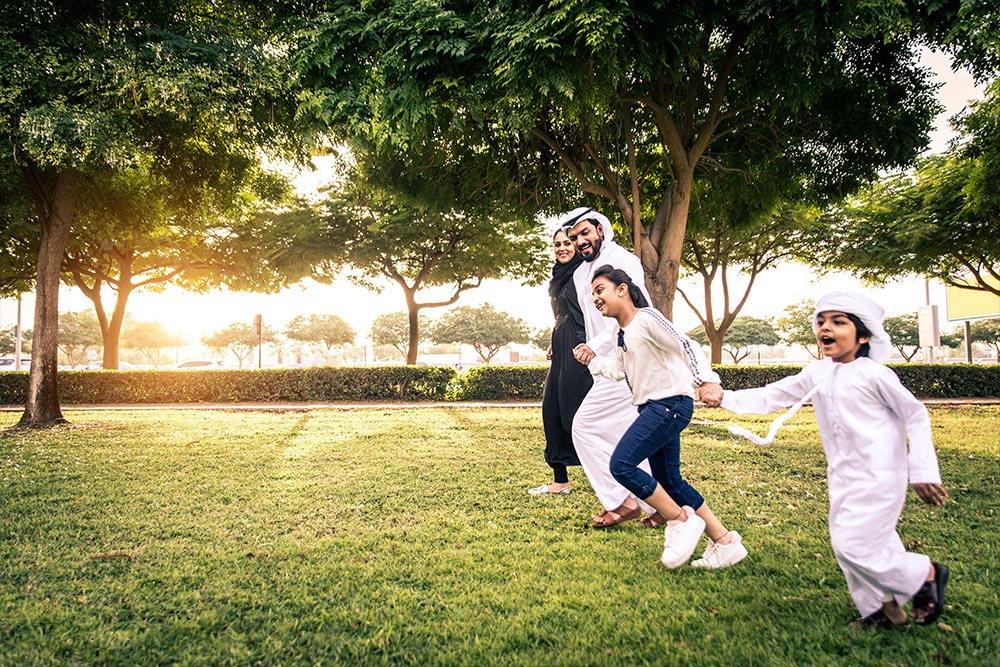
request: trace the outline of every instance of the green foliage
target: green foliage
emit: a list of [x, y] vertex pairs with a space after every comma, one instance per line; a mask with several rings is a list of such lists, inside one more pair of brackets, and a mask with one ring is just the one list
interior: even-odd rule
[[753, 347], [760, 346], [773, 346], [780, 342], [778, 335], [769, 321], [753, 317], [743, 316], [735, 319], [727, 334], [725, 348], [732, 358], [734, 363], [738, 363], [749, 355]]
[[1000, 225], [1000, 196], [995, 185], [1000, 177], [1000, 126], [996, 120], [1000, 111], [1000, 83], [1000, 78], [991, 85], [982, 101], [970, 103], [970, 110], [956, 119], [955, 128], [961, 133], [959, 142], [949, 152], [920, 159], [912, 173], [894, 174], [886, 177], [845, 206], [828, 211], [828, 225], [814, 239], [816, 261], [853, 272], [868, 282], [881, 284], [897, 278], [915, 274], [938, 278], [947, 283], [1000, 294], [1000, 236], [995, 232]]
[[806, 349], [814, 359], [819, 359], [821, 355], [812, 326], [816, 303], [808, 299], [786, 307], [782, 316], [777, 319], [776, 326], [783, 342], [790, 345], [800, 345]]
[[307, 316], [297, 316], [290, 321], [286, 328], [286, 334], [287, 338], [307, 343], [321, 343], [327, 352], [336, 345], [343, 345], [355, 342], [356, 333], [342, 317], [330, 314], [314, 314]]
[[[112, 373], [97, 371], [61, 371], [59, 377], [61, 399], [68, 403], [122, 404], [173, 403], [304, 402], [382, 400], [541, 400], [548, 366], [487, 365], [472, 368], [457, 374], [454, 368], [431, 366], [364, 366], [285, 369], [117, 371]], [[889, 365], [911, 391], [921, 398], [970, 398], [997, 397], [1000, 384], [1000, 365], [989, 365], [904, 363]], [[758, 387], [801, 371], [801, 366], [764, 365], [756, 366], [722, 365], [714, 367], [721, 376], [725, 389], [741, 389]], [[23, 404], [27, 388], [27, 372], [0, 372], [0, 405]]]
[[986, 344], [992, 347], [996, 352], [997, 363], [1000, 363], [1000, 319], [986, 319], [974, 321], [970, 323], [970, 340], [973, 342], [978, 342]]
[[78, 312], [67, 312], [60, 315], [59, 322], [59, 348], [67, 358], [73, 368], [87, 359], [87, 350], [99, 350], [102, 344], [102, 335], [100, 323], [97, 318], [92, 312], [82, 311]]
[[[716, 169], [749, 169], [743, 151], [761, 164], [773, 157], [818, 198], [840, 196], [877, 177], [878, 171], [910, 164], [925, 144], [937, 106], [929, 73], [917, 65], [916, 44], [921, 38], [947, 43], [958, 18], [953, 11], [921, 2], [817, 4], [811, 0], [755, 3], [707, 3], [697, 0], [660, 3], [583, 0], [545, 4], [502, 1], [487, 3], [390, 1], [368, 4], [342, 2], [303, 34], [299, 51], [302, 74], [311, 90], [301, 106], [302, 114], [354, 141], [379, 148], [390, 145], [437, 158], [420, 164], [456, 164], [474, 152], [492, 165], [476, 172], [487, 201], [520, 206], [530, 213], [568, 208], [565, 201], [611, 202], [634, 233], [644, 232], [642, 254], [654, 291], [654, 304], [670, 316], [693, 182]], [[425, 188], [450, 186], [424, 178]]]
[[[79, 198], [77, 230], [67, 245], [63, 266], [66, 281], [76, 285], [94, 304], [95, 310], [108, 324], [104, 338], [105, 356], [119, 345], [120, 329], [132, 293], [137, 290], [158, 291], [173, 283], [196, 292], [223, 286], [238, 290], [273, 291], [309, 273], [309, 268], [286, 261], [281, 251], [285, 242], [272, 239], [278, 219], [284, 216], [273, 209], [301, 205], [291, 195], [285, 178], [265, 172], [258, 164], [247, 164], [245, 159], [219, 156], [211, 182], [190, 183], [159, 174], [149, 167], [126, 169], [94, 177]], [[106, 313], [104, 300], [108, 286], [116, 297]]]
[[[34, 164], [42, 170], [74, 167], [87, 174], [134, 167], [145, 159], [159, 174], [196, 183], [219, 178], [219, 159], [251, 159], [259, 147], [293, 154], [300, 145], [289, 120], [295, 81], [287, 75], [277, 35], [266, 35], [275, 26], [264, 13], [229, 5], [210, 11], [209, 3], [153, 0], [82, 11], [78, 4], [55, 2], [44, 12], [6, 5], [0, 19], [5, 95], [0, 100], [0, 115], [7, 138], [3, 143], [14, 162]], [[246, 20], [233, 29], [237, 17]]]
[[179, 336], [168, 331], [164, 325], [156, 320], [152, 322], [128, 322], [125, 332], [124, 347], [138, 351], [143, 357], [156, 366], [168, 362], [163, 350], [179, 346], [182, 341]]
[[530, 333], [529, 340], [535, 347], [545, 352], [551, 346], [551, 342], [553, 329], [550, 327], [541, 329], [534, 330]]
[[[745, 316], [734, 318], [729, 327], [721, 348], [728, 353], [732, 359], [733, 363], [737, 363], [748, 356], [754, 346], [769, 346], [778, 344], [781, 340], [769, 321], [758, 318]], [[703, 326], [692, 328], [686, 335], [701, 346], [709, 345], [709, 339]]]
[[964, 333], [960, 327], [955, 327], [948, 331], [940, 331], [940, 340], [941, 346], [945, 348], [956, 349], [961, 348], [964, 343]]
[[919, 350], [919, 328], [918, 319], [915, 313], [884, 318], [883, 325], [894, 346], [908, 363], [913, 358]]
[[578, 468], [570, 469], [573, 494], [532, 499], [524, 491], [551, 474], [544, 461], [540, 410], [445, 407], [403, 409], [377, 406], [372, 409], [73, 411], [73, 426], [33, 432], [7, 432], [17, 415], [0, 412], [0, 548], [1, 662], [22, 667], [53, 665], [427, 665], [536, 667], [669, 665], [706, 667], [763, 666], [883, 667], [887, 665], [991, 665], [1000, 650], [1000, 615], [992, 602], [1000, 585], [996, 562], [1000, 538], [991, 528], [1000, 509], [997, 493], [996, 406], [932, 407], [935, 439], [950, 502], [933, 509], [908, 496], [898, 529], [908, 548], [950, 565], [952, 574], [942, 626], [882, 632], [846, 629], [856, 614], [828, 542], [826, 467], [814, 418], [807, 407], [785, 428], [777, 444], [761, 449], [725, 432], [736, 417], [721, 410], [697, 410], [698, 420], [681, 435], [687, 458], [684, 473], [725, 523], [742, 534], [751, 556], [731, 571], [705, 572], [688, 567], [668, 572], [655, 564], [664, 535], [631, 522], [607, 533], [587, 527], [599, 504]]
[[[719, 160], [730, 166], [728, 170], [708, 170], [695, 184], [682, 257], [683, 273], [699, 278], [702, 284], [697, 291], [678, 290], [700, 319], [712, 347], [711, 358], [714, 363], [722, 362], [723, 341], [730, 340], [729, 331], [746, 303], [758, 275], [782, 262], [802, 258], [811, 250], [810, 231], [816, 226], [819, 212], [812, 204], [823, 199], [824, 194], [810, 191], [809, 177], [795, 177], [796, 164], [759, 150], [761, 146], [719, 141]], [[728, 278], [733, 270], [748, 278], [740, 290]], [[735, 350], [730, 344], [729, 355]]]
[[[537, 233], [535, 220], [525, 217], [515, 218], [489, 207], [480, 194], [473, 201], [457, 194], [446, 201], [431, 202], [400, 193], [402, 185], [385, 186], [368, 184], [360, 174], [354, 174], [360, 181], [347, 181], [330, 194], [315, 228], [301, 232], [312, 239], [306, 245], [324, 277], [345, 275], [368, 289], [381, 290], [381, 281], [390, 280], [404, 291], [409, 319], [407, 353], [407, 363], [415, 363], [421, 310], [454, 304], [463, 292], [478, 287], [487, 278], [503, 278], [531, 284], [540, 281], [546, 264], [543, 240]], [[447, 297], [434, 301], [421, 301], [423, 290], [430, 287], [447, 288]], [[426, 175], [437, 184], [447, 173]]]
[[487, 365], [472, 368], [459, 375], [455, 397], [459, 400], [480, 400], [541, 399], [549, 366], [525, 366]]
[[488, 364], [501, 348], [511, 343], [526, 343], [530, 334], [527, 325], [520, 319], [503, 312], [498, 312], [489, 303], [478, 307], [462, 306], [451, 309], [431, 324], [430, 338], [440, 344], [466, 344], [472, 346], [484, 361]]
[[[390, 346], [394, 348], [406, 359], [409, 342], [409, 316], [405, 311], [381, 314], [374, 319], [370, 332], [372, 343], [378, 346]], [[426, 316], [420, 315], [418, 319], [418, 331], [426, 331], [428, 324]]]
[[[125, 404], [279, 402], [371, 401], [388, 400], [441, 400], [457, 371], [448, 367], [417, 366], [415, 367], [320, 367], [291, 369], [114, 371], [64, 371], [59, 374], [61, 399], [67, 403], [90, 404]], [[23, 403], [27, 389], [27, 373], [0, 373], [0, 405]]]
[[202, 342], [209, 348], [222, 351], [229, 351], [236, 357], [240, 368], [261, 342], [272, 342], [275, 337], [273, 332], [265, 326], [263, 331], [259, 333], [253, 325], [242, 322], [234, 322], [223, 329], [202, 338]]
[[[133, 2], [78, 3], [59, 0], [45, 3], [4, 3], [0, 8], [0, 165], [0, 247], [37, 253], [36, 368], [42, 368], [23, 418], [26, 425], [39, 426], [60, 422], [56, 382], [58, 285], [66, 250], [76, 226], [108, 222], [83, 213], [94, 213], [90, 205], [107, 205], [105, 187], [126, 185], [128, 213], [145, 207], [162, 231], [164, 220], [182, 229], [188, 221], [183, 215], [202, 209], [206, 190], [224, 201], [254, 176], [263, 156], [303, 160], [305, 143], [295, 118], [298, 77], [289, 75], [283, 12], [274, 13], [263, 3], [207, 2], [200, 0], [137, 0]], [[117, 339], [125, 302], [102, 328], [106, 336], [105, 363], [117, 364]], [[0, 270], [18, 270], [11, 285], [5, 276], [1, 290], [17, 289], [26, 282], [22, 270], [29, 260], [0, 263]], [[127, 266], [119, 265], [120, 297], [125, 298], [132, 286]], [[8, 234], [27, 231], [28, 243], [9, 243]], [[85, 287], [100, 295], [101, 281], [95, 274]], [[98, 240], [127, 245], [122, 237], [97, 234]], [[171, 198], [172, 207], [160, 207], [163, 197]], [[143, 220], [142, 231], [148, 235], [150, 220]]]
[[[13, 354], [16, 350], [16, 344], [15, 327], [0, 330], [0, 354]], [[26, 353], [30, 352], [31, 330], [25, 328], [22, 332], [22, 353]]]

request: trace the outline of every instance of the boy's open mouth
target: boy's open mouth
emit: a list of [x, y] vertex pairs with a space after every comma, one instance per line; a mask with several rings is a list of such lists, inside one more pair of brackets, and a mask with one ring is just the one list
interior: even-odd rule
[[820, 342], [824, 345], [828, 345], [832, 344], [836, 341], [833, 337], [829, 336], [821, 336], [820, 338]]

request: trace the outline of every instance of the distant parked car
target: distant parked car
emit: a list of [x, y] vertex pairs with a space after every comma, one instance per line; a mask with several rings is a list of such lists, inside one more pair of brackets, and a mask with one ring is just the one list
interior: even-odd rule
[[[103, 369], [103, 361], [95, 361], [88, 364], [85, 368], [85, 370], [99, 370]], [[137, 368], [135, 365], [123, 361], [119, 361], [118, 370], [129, 370]]]
[[177, 369], [217, 369], [224, 368], [222, 361], [212, 360], [190, 360], [178, 364]]
[[[0, 371], [11, 371], [16, 370], [16, 357], [12, 356], [6, 356], [4, 357], [0, 357]], [[31, 358], [22, 356], [21, 361], [21, 370], [27, 370], [30, 368]]]

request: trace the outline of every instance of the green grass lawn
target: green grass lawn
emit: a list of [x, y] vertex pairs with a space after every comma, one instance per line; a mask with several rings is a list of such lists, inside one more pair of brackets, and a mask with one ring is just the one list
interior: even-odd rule
[[[742, 533], [751, 557], [732, 569], [708, 572], [686, 567], [669, 572], [657, 564], [663, 533], [631, 523], [604, 533], [587, 527], [598, 504], [579, 468], [570, 470], [575, 492], [568, 496], [529, 497], [525, 489], [548, 480], [538, 408], [440, 408], [266, 411], [65, 411], [71, 424], [44, 432], [9, 431], [21, 414], [0, 412], [0, 636], [0, 665], [699, 665], [995, 665], [1000, 648], [1000, 540], [997, 536], [1000, 406], [933, 407], [936, 441], [950, 501], [943, 509], [924, 506], [912, 493], [899, 528], [906, 544], [952, 567], [946, 611], [940, 625], [879, 632], [845, 628], [856, 614], [829, 545], [824, 460], [812, 413], [803, 409], [768, 448], [757, 447], [725, 432], [730, 413], [701, 409], [684, 437], [685, 473], [729, 525]], [[738, 418], [764, 432], [767, 420]]]

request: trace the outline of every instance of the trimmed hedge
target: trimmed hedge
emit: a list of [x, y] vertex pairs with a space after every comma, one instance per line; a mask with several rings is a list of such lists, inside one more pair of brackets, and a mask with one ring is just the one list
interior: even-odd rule
[[[920, 398], [971, 398], [1000, 397], [1000, 365], [889, 363], [888, 367], [896, 373], [903, 385]], [[739, 389], [757, 387], [799, 372], [801, 366], [719, 366], [716, 370], [720, 375], [724, 388]]]
[[[397, 400], [536, 400], [541, 399], [548, 366], [479, 366], [460, 374], [447, 366], [375, 366], [286, 369], [122, 371], [60, 371], [59, 378], [60, 401], [66, 404], [123, 404], [362, 401]], [[890, 364], [905, 386], [920, 398], [963, 398], [1000, 397], [1000, 365], [933, 364]], [[758, 387], [798, 372], [802, 366], [724, 366], [717, 367], [725, 388], [736, 389]], [[27, 391], [28, 372], [0, 372], [0, 405], [24, 404]]]
[[[928, 364], [899, 363], [889, 365], [897, 374], [904, 385], [920, 398], [969, 398], [1000, 397], [1000, 365]], [[455, 396], [460, 400], [541, 399], [548, 367], [542, 366], [481, 366], [470, 370], [459, 377]], [[722, 365], [716, 367], [725, 388], [740, 389], [758, 387], [799, 372], [803, 366], [782, 365], [748, 366]]]
[[[443, 400], [450, 383], [455, 379], [456, 371], [449, 367], [423, 366], [369, 366], [365, 367], [322, 367], [294, 369], [91, 371], [60, 371], [58, 380], [60, 401], [66, 404], [138, 404], [174, 403], [299, 402], [354, 400]], [[25, 403], [28, 383], [28, 372], [0, 372], [0, 404]]]
[[496, 400], [519, 399], [541, 399], [549, 366], [513, 366], [495, 365], [471, 368], [459, 377], [456, 398], [460, 400]]

